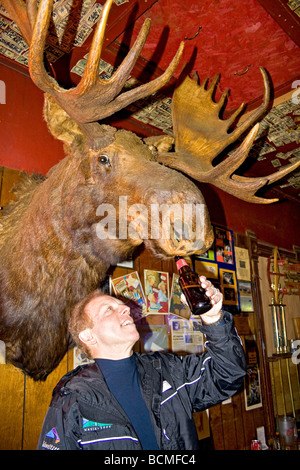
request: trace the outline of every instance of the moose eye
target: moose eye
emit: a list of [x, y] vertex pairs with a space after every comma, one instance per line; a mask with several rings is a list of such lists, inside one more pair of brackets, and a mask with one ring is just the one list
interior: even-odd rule
[[110, 159], [107, 155], [103, 154], [99, 156], [98, 159], [99, 164], [104, 165], [108, 165], [106, 166], [111, 167]]

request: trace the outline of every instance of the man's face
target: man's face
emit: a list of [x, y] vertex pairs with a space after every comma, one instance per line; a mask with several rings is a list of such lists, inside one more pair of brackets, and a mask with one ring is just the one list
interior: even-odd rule
[[94, 299], [86, 306], [86, 310], [93, 322], [93, 326], [91, 329], [93, 335], [97, 340], [97, 341], [102, 358], [104, 354], [108, 359], [110, 353], [114, 356], [119, 352], [131, 351], [131, 349], [139, 338], [139, 334], [131, 316], [130, 315], [130, 308], [118, 299], [105, 295]]

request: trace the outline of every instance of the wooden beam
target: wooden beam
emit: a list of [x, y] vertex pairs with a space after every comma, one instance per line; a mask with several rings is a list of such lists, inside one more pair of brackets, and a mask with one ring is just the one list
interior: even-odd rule
[[276, 22], [288, 35], [300, 48], [300, 17], [295, 13], [294, 8], [299, 10], [299, 5], [297, 8], [297, 2], [293, 2], [288, 0], [258, 0], [258, 2], [268, 13]]

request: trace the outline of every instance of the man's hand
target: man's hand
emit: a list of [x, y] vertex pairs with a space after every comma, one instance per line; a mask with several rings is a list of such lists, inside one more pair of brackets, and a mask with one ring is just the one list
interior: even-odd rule
[[[219, 289], [215, 288], [211, 282], [207, 280], [205, 276], [199, 276], [201, 287], [205, 289], [207, 295], [211, 300], [212, 307], [209, 311], [204, 314], [200, 316], [204, 323], [208, 324], [217, 322], [221, 317], [221, 312], [223, 300], [223, 296]], [[186, 298], [182, 292], [181, 301], [186, 304], [187, 304]]]
[[206, 290], [206, 294], [211, 300], [212, 308], [207, 312], [201, 316], [201, 318], [205, 324], [213, 323], [219, 320], [221, 316], [221, 312], [223, 300], [223, 296], [219, 289], [215, 288], [211, 282], [207, 280], [205, 276], [200, 276], [201, 287]]

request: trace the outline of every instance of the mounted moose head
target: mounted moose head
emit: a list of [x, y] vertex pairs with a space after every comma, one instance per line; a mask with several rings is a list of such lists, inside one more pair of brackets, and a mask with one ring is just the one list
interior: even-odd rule
[[[170, 258], [177, 254], [186, 255], [205, 252], [212, 244], [213, 234], [205, 202], [199, 190], [182, 172], [199, 181], [209, 182], [238, 197], [250, 202], [268, 203], [275, 201], [258, 198], [254, 195], [260, 187], [281, 177], [297, 166], [293, 165], [268, 177], [249, 179], [232, 174], [247, 156], [258, 129], [257, 123], [234, 154], [214, 168], [212, 160], [230, 144], [236, 141], [266, 110], [269, 102], [269, 87], [265, 71], [261, 69], [265, 87], [264, 102], [246, 121], [232, 132], [228, 133], [241, 109], [226, 121], [218, 118], [225, 99], [225, 94], [217, 104], [212, 100], [216, 79], [207, 91], [206, 82], [200, 86], [189, 77], [175, 90], [172, 107], [175, 141], [175, 153], [150, 152], [148, 146], [132, 133], [97, 123], [133, 102], [155, 92], [167, 83], [179, 62], [183, 48], [183, 43], [164, 74], [151, 82], [122, 93], [123, 88], [145, 43], [151, 22], [146, 20], [135, 43], [119, 68], [109, 80], [103, 82], [98, 73], [105, 28], [112, 0], [107, 0], [95, 32], [84, 73], [80, 82], [75, 88], [64, 90], [45, 70], [43, 56], [46, 38], [52, 11], [53, 0], [41, 0], [38, 9], [36, 0], [2, 0], [1, 3], [15, 21], [30, 47], [30, 74], [36, 85], [45, 92], [44, 114], [49, 128], [53, 135], [65, 142], [67, 156], [52, 169], [46, 177], [26, 176], [19, 188], [17, 200], [9, 206], [6, 213], [0, 220], [0, 339], [6, 343], [7, 359], [36, 380], [44, 380], [57, 365], [71, 345], [68, 329], [69, 312], [77, 301], [100, 284], [109, 267], [131, 255], [136, 246], [144, 242], [155, 256]], [[185, 221], [184, 231], [177, 230], [175, 217], [170, 219], [170, 236], [153, 239], [144, 233], [149, 221], [141, 218], [136, 226], [136, 237], [99, 237], [96, 232], [99, 221], [98, 207], [111, 204], [119, 221], [122, 214], [119, 204], [120, 196], [125, 196], [128, 206], [138, 204], [149, 209], [154, 205], [202, 206], [200, 230], [195, 212]], [[133, 221], [128, 213], [127, 225]], [[155, 223], [162, 224], [158, 217]]]

